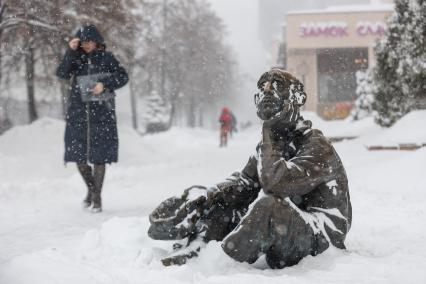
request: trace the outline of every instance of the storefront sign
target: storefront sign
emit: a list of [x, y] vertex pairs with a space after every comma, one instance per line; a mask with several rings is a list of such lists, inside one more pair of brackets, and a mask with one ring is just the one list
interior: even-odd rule
[[[346, 22], [331, 21], [327, 22], [305, 22], [301, 23], [300, 28], [300, 36], [304, 38], [311, 37], [344, 37], [349, 36], [348, 28], [348, 24]], [[356, 25], [356, 35], [361, 36], [383, 36], [385, 32], [385, 25], [383, 22], [379, 22], [359, 21]]]
[[357, 24], [356, 31], [359, 36], [365, 36], [369, 35], [378, 36], [383, 36], [385, 32], [385, 24], [382, 22], [358, 22]]
[[305, 22], [300, 25], [300, 37], [317, 37], [321, 36], [334, 37], [341, 37], [348, 36], [348, 30], [347, 23], [343, 22], [337, 22], [334, 21], [330, 22]]

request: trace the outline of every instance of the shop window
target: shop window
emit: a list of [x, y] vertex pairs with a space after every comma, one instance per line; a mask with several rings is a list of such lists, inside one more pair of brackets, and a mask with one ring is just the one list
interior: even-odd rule
[[320, 103], [353, 102], [356, 98], [356, 80], [355, 73], [359, 70], [365, 70], [368, 66], [368, 48], [352, 48], [350, 49], [321, 49], [317, 51], [318, 77], [318, 99]]

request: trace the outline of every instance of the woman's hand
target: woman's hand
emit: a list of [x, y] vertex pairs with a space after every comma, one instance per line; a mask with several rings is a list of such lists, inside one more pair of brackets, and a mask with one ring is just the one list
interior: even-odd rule
[[91, 90], [93, 95], [98, 95], [104, 91], [104, 87], [103, 83], [99, 82], [98, 82], [92, 90]]
[[74, 39], [70, 40], [69, 44], [69, 48], [73, 50], [77, 50], [78, 46], [79, 48], [80, 39], [78, 38], [72, 38]]

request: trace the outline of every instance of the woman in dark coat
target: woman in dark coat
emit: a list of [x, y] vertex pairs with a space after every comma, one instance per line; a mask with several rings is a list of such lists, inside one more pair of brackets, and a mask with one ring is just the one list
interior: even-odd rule
[[[66, 119], [65, 142], [65, 162], [75, 162], [88, 188], [88, 192], [83, 204], [87, 209], [93, 205], [92, 212], [102, 212], [101, 192], [105, 171], [105, 163], [117, 162], [118, 156], [118, 139], [115, 109], [115, 101], [112, 93], [126, 84], [128, 80], [128, 76], [125, 70], [111, 53], [106, 51], [103, 38], [94, 25], [89, 25], [79, 29], [74, 39], [69, 42], [69, 47], [57, 70], [57, 76], [62, 79], [71, 80], [71, 89]], [[94, 100], [99, 99], [103, 96], [102, 100], [82, 102], [82, 92], [77, 83], [77, 77], [89, 75], [102, 74], [90, 89], [89, 94]], [[110, 96], [104, 96], [107, 92]]]

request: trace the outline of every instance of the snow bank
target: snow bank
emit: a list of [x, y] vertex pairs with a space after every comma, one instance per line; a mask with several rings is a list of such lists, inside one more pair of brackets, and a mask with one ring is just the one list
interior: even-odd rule
[[230, 141], [230, 148], [218, 148], [218, 132], [196, 129], [173, 129], [167, 133], [139, 136], [131, 128], [120, 126], [120, 163], [107, 168], [104, 192], [104, 213], [95, 215], [83, 211], [79, 206], [86, 190], [74, 166], [62, 167], [63, 135], [63, 122], [50, 119], [42, 119], [28, 126], [17, 127], [0, 137], [0, 225], [0, 283], [44, 283], [91, 283], [269, 283], [426, 283], [426, 230], [424, 224], [426, 217], [424, 186], [426, 182], [426, 149], [410, 152], [368, 152], [364, 146], [364, 139], [371, 139], [372, 135], [387, 135], [395, 137], [402, 133], [410, 134], [410, 130], [423, 129], [424, 114], [412, 113], [416, 119], [406, 117], [391, 129], [383, 130], [364, 120], [354, 123], [347, 121], [324, 121], [305, 113], [305, 118], [313, 120], [314, 127], [323, 130], [326, 135], [342, 135], [352, 127], [361, 134], [361, 138], [334, 144], [347, 170], [353, 210], [353, 224], [346, 241], [347, 251], [331, 249], [316, 257], [308, 257], [296, 266], [280, 270], [268, 270], [263, 258], [253, 265], [237, 263], [224, 254], [218, 242], [213, 242], [203, 249], [198, 257], [189, 261], [188, 265], [164, 268], [159, 260], [171, 252], [172, 242], [152, 241], [147, 235], [148, 215], [164, 198], [181, 193], [183, 189], [193, 184], [209, 185], [221, 181], [235, 170], [240, 170], [254, 150], [260, 136], [259, 125], [239, 134]]
[[398, 146], [398, 144], [417, 144], [419, 145], [426, 144], [426, 132], [425, 128], [426, 116], [426, 110], [420, 110], [416, 111], [413, 111], [407, 114], [398, 121], [391, 127], [387, 129], [373, 133], [363, 138], [362, 141], [365, 144], [370, 146], [374, 145], [393, 146]]
[[327, 121], [318, 116], [315, 112], [310, 112], [306, 111], [302, 112], [302, 116], [306, 119], [312, 121], [313, 127], [322, 131], [324, 135], [330, 138], [337, 137], [357, 137], [367, 135], [370, 133], [374, 133], [380, 130], [380, 127], [374, 123], [374, 119], [372, 117], [368, 117], [361, 120], [355, 121], [349, 118], [342, 120], [335, 120]]
[[[58, 120], [47, 118], [36, 120], [33, 124], [14, 127], [0, 136], [0, 178], [3, 182], [6, 180], [18, 180], [22, 181], [31, 179], [37, 180], [44, 176], [51, 176], [52, 168], [63, 167], [63, 139], [64, 123]], [[58, 176], [64, 176], [58, 171], [53, 171]]]
[[412, 111], [403, 117], [390, 128], [382, 128], [374, 123], [373, 117], [368, 117], [354, 122], [351, 118], [340, 120], [325, 121], [314, 112], [303, 112], [302, 114], [304, 118], [313, 121], [313, 128], [320, 129], [328, 138], [339, 137], [360, 137], [359, 142], [367, 146], [379, 145], [384, 146], [397, 146], [400, 144], [416, 144], [421, 145], [426, 143], [426, 131], [424, 131], [424, 122], [426, 122], [426, 110], [420, 110], [416, 111]]

